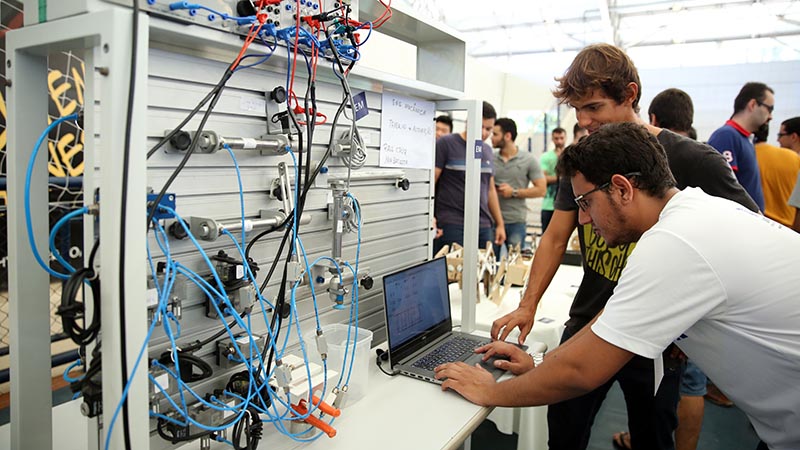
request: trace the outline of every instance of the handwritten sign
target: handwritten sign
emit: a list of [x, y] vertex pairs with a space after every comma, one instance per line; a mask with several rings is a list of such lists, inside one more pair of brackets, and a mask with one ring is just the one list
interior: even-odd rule
[[380, 167], [394, 167], [432, 169], [434, 142], [434, 119], [435, 107], [433, 103], [384, 91], [382, 103], [381, 132]]

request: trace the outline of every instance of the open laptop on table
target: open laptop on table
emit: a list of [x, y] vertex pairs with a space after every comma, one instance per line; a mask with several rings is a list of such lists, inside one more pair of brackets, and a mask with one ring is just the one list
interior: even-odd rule
[[401, 374], [439, 384], [443, 382], [434, 378], [434, 367], [447, 362], [463, 361], [471, 365], [479, 363], [497, 379], [505, 372], [493, 366], [493, 359], [482, 362], [482, 355], [474, 353], [474, 349], [490, 342], [490, 338], [461, 332], [453, 332], [447, 274], [446, 260], [442, 257], [387, 275], [383, 277], [384, 302], [391, 369]]

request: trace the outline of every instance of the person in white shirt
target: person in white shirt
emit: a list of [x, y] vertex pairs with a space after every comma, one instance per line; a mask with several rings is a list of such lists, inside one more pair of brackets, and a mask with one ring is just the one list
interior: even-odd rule
[[499, 340], [476, 350], [488, 356], [500, 354], [509, 358], [495, 364], [520, 376], [497, 384], [487, 370], [457, 362], [437, 367], [437, 378], [444, 380], [442, 390], [453, 389], [476, 404], [500, 406], [529, 406], [557, 403], [598, 387], [636, 355], [654, 359], [657, 379], [663, 350], [673, 342], [706, 372], [749, 418], [762, 442], [758, 448], [777, 450], [800, 449], [800, 279], [795, 272], [800, 259], [800, 234], [726, 199], [709, 196], [697, 188], [677, 189], [662, 146], [643, 126], [631, 123], [608, 124], [562, 154], [558, 167], [559, 174], [571, 179], [581, 223], [591, 223], [610, 246], [638, 241], [605, 308], [588, 326], [545, 357], [544, 362], [534, 369], [532, 359], [517, 347]]

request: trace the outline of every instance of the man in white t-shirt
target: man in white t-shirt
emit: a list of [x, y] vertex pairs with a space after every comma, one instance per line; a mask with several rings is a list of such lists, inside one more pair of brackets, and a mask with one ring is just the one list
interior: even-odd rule
[[489, 356], [499, 353], [509, 358], [495, 364], [521, 376], [497, 384], [486, 370], [456, 362], [437, 367], [437, 378], [445, 380], [441, 388], [455, 390], [474, 403], [499, 406], [528, 406], [556, 403], [582, 394], [604, 383], [635, 355], [653, 358], [658, 378], [662, 351], [674, 341], [748, 416], [762, 441], [759, 448], [775, 450], [800, 449], [800, 279], [795, 272], [800, 259], [800, 235], [729, 200], [709, 196], [698, 188], [677, 189], [662, 147], [640, 124], [624, 123], [607, 125], [563, 153], [558, 166], [559, 174], [571, 179], [581, 223], [591, 223], [610, 246], [637, 241], [612, 297], [593, 323], [551, 352], [535, 370], [531, 358], [513, 345], [498, 341], [476, 350]]

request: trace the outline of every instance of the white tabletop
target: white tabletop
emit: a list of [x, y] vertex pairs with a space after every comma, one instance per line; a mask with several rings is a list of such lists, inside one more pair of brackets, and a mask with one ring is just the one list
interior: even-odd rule
[[439, 385], [399, 375], [391, 377], [380, 372], [374, 362], [375, 353], [371, 351], [370, 369], [367, 395], [353, 404], [342, 409], [342, 414], [334, 421], [333, 426], [338, 432], [334, 439], [324, 436], [311, 443], [297, 443], [284, 436], [266, 429], [269, 425], [265, 424], [265, 441], [258, 446], [277, 450], [288, 449], [353, 450], [365, 448], [379, 448], [383, 450], [431, 449], [456, 449], [478, 426], [493, 409], [474, 405], [452, 391], [442, 392]]

